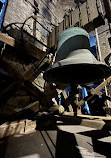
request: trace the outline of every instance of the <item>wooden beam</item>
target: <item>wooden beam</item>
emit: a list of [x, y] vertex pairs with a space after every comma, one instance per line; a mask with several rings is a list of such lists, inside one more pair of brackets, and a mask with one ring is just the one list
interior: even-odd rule
[[99, 119], [104, 120], [111, 121], [111, 117], [100, 116], [96, 116], [86, 115], [78, 115], [78, 117], [86, 118]]
[[44, 93], [42, 92], [30, 82], [28, 81], [27, 80], [24, 84], [24, 86], [28, 92], [32, 94], [32, 96], [33, 96], [38, 99], [40, 99], [44, 97]]
[[[94, 119], [98, 119], [111, 121], [111, 117], [100, 116], [96, 116], [86, 115], [77, 115], [78, 117], [83, 118], [89, 118], [90, 120], [90, 118]], [[74, 112], [64, 112], [63, 115], [68, 116], [74, 116]]]
[[43, 58], [46, 54], [47, 53], [41, 50], [35, 46], [34, 47], [34, 43], [33, 45], [32, 43], [28, 41], [24, 41], [24, 45], [25, 49], [29, 55], [30, 55], [38, 59], [39, 59]]
[[[44, 57], [46, 53], [47, 52], [45, 52], [41, 50], [35, 46], [34, 45], [34, 44], [28, 41], [24, 40], [24, 44], [23, 42], [25, 49], [29, 55], [34, 57], [38, 59], [40, 59]], [[0, 33], [0, 41], [1, 41], [11, 46], [12, 47], [16, 47], [17, 49], [21, 49], [21, 41], [20, 40], [16, 40], [16, 39], [8, 35], [1, 32]]]
[[19, 120], [21, 121], [9, 122], [5, 123], [0, 126], [0, 138], [6, 137], [9, 136], [16, 134], [24, 134], [24, 133], [29, 131], [30, 130], [34, 130], [36, 127], [36, 121], [24, 120]]
[[0, 41], [1, 41], [13, 47], [15, 47], [15, 39], [14, 38], [7, 35], [1, 32], [0, 33]]
[[111, 117], [111, 108], [110, 107], [106, 107], [106, 114], [110, 115]]
[[40, 108], [39, 101], [35, 101], [37, 102], [34, 102], [30, 104], [23, 108], [21, 108], [13, 109], [17, 112], [19, 112], [23, 110], [30, 109], [35, 106], [36, 106], [36, 110], [33, 111], [36, 112], [40, 109], [39, 106]]
[[19, 71], [15, 69], [17, 68], [13, 66], [15, 65], [13, 65], [6, 59], [2, 59], [4, 60], [0, 61], [0, 66], [7, 72], [15, 78], [17, 82], [21, 85], [21, 84], [24, 85], [27, 90], [32, 94], [33, 94], [33, 96], [39, 99], [39, 97], [41, 98], [43, 94], [39, 89], [32, 84], [32, 75], [34, 78], [35, 73], [33, 69], [30, 69], [25, 72], [21, 70]]
[[[89, 96], [88, 96], [80, 101], [79, 101], [78, 106], [80, 106], [83, 105], [85, 103], [85, 101], [87, 101], [90, 100], [94, 95], [97, 94], [99, 90], [99, 91], [103, 88], [111, 81], [111, 76], [106, 79], [105, 81], [101, 83], [98, 87], [95, 88], [95, 89], [93, 89], [93, 91], [92, 90]], [[95, 91], [95, 92], [94, 92]], [[86, 99], [87, 98], [87, 99]]]
[[[37, 67], [33, 66], [35, 65], [39, 62], [34, 62], [36, 63], [29, 68], [30, 69], [24, 70], [23, 64], [22, 67], [21, 65], [19, 70], [19, 66], [21, 64], [16, 62], [14, 63], [9, 61], [11, 60], [6, 59], [8, 58], [3, 56], [0, 61], [0, 67], [1, 67], [12, 76], [14, 76], [12, 77], [18, 80], [23, 80], [21, 81], [25, 80], [32, 81], [36, 78], [37, 74], [36, 76], [36, 71]], [[16, 64], [16, 68], [15, 66]]]
[[23, 80], [24, 78], [23, 74], [24, 76], [24, 69], [22, 72], [21, 68], [19, 72], [14, 65], [9, 61], [11, 60], [6, 59], [8, 58], [2, 57], [0, 61], [0, 67], [2, 68], [17, 80]]

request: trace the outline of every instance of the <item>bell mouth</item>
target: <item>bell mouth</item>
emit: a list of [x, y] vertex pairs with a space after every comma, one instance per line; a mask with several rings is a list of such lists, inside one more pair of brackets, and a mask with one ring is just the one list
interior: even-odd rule
[[53, 68], [52, 67], [48, 69], [44, 72], [43, 78], [47, 81], [53, 83], [60, 84], [58, 85], [67, 84], [73, 84], [78, 85], [76, 84], [85, 85], [90, 84], [101, 81], [105, 78], [109, 77], [111, 74], [111, 70], [107, 65], [99, 64], [93, 64], [83, 63], [81, 64], [74, 64], [61, 66]]

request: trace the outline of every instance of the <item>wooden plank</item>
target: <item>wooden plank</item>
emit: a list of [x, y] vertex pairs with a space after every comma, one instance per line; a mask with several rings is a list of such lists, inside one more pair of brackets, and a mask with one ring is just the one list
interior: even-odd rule
[[59, 25], [59, 30], [58, 34], [60, 35], [63, 30], [63, 20]]
[[79, 9], [75, 9], [73, 12], [73, 19], [72, 20], [73, 26], [78, 26], [79, 24]]
[[[111, 121], [111, 117], [100, 116], [96, 116], [86, 115], [77, 115], [78, 117], [83, 118], [89, 118], [90, 120], [90, 118], [94, 119], [98, 119]], [[74, 116], [74, 112], [64, 112], [63, 115], [68, 116]]]
[[49, 33], [49, 35], [47, 37], [47, 46], [50, 47], [51, 47], [51, 33]]
[[[21, 121], [9, 122], [5, 123], [0, 126], [0, 138], [5, 138], [3, 137], [11, 136], [15, 134], [24, 134], [24, 133], [29, 131], [30, 130], [34, 130], [36, 127], [36, 121], [24, 120], [19, 120]], [[25, 132], [24, 130], [25, 128]]]
[[49, 42], [50, 49], [52, 46], [52, 32], [51, 32], [49, 37], [50, 41], [49, 40], [50, 44]]
[[96, 116], [86, 115], [78, 115], [78, 117], [89, 118], [98, 119], [111, 121], [111, 117], [100, 116]]
[[43, 51], [36, 47], [31, 43], [28, 41], [24, 41], [24, 45], [26, 50], [28, 54], [38, 59], [42, 59], [40, 58], [45, 57], [43, 56], [47, 53]]
[[109, 77], [96, 88], [94, 89], [97, 91], [99, 91], [103, 88], [109, 83], [110, 83], [111, 79], [111, 76]]
[[89, 18], [90, 22], [94, 20], [94, 19], [98, 17], [98, 12], [96, 4], [96, 0], [87, 0], [88, 9], [89, 11], [88, 10], [89, 14]]
[[70, 27], [69, 25], [70, 28], [73, 27], [73, 22], [72, 24], [73, 16], [73, 12], [72, 10], [69, 14], [69, 19]]
[[29, 81], [26, 81], [24, 84], [24, 86], [28, 92], [29, 91], [32, 95], [32, 96], [36, 97], [35, 98], [40, 100], [41, 99], [44, 97], [44, 93], [42, 92]]
[[51, 37], [52, 38], [51, 41], [51, 46], [52, 48], [55, 44], [55, 30], [56, 29], [52, 30]]
[[74, 17], [75, 19], [74, 15], [74, 11], [71, 11], [71, 19], [70, 24], [71, 22], [71, 27], [74, 27], [75, 23], [74, 25]]
[[33, 112], [37, 112], [40, 108], [39, 103], [39, 101], [35, 101], [37, 102], [34, 102], [30, 104], [23, 108], [21, 108], [13, 109], [17, 112], [19, 112], [23, 110], [30, 109], [35, 106], [36, 106], [36, 110]]
[[106, 114], [110, 115], [111, 117], [111, 108], [110, 107], [106, 107]]
[[55, 29], [55, 50], [57, 47], [58, 35], [58, 28], [60, 27], [56, 26]]
[[14, 38], [7, 35], [1, 32], [0, 33], [0, 41], [1, 41], [13, 47], [15, 47], [15, 44], [16, 42]]
[[69, 28], [69, 16], [67, 14], [65, 17], [65, 29]]
[[84, 3], [84, 4], [80, 6], [81, 18], [82, 22], [82, 26], [85, 26], [88, 22], [88, 18], [87, 11], [86, 6], [87, 8], [86, 3]]
[[69, 98], [68, 97], [65, 91], [66, 90], [62, 90], [62, 93], [65, 99]]

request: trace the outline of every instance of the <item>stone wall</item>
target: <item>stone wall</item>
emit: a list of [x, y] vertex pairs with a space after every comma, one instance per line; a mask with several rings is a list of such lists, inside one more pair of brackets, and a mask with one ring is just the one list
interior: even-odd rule
[[99, 38], [100, 47], [102, 59], [103, 62], [104, 60], [111, 52], [110, 44], [109, 43], [108, 38], [110, 38], [111, 36], [108, 23], [106, 21], [106, 24], [102, 26], [97, 29]]
[[[16, 38], [21, 38], [21, 28], [22, 24], [29, 16], [34, 15], [35, 10], [34, 7], [38, 8], [36, 4], [38, 4], [39, 14], [36, 15], [43, 17], [44, 17], [48, 20], [55, 25], [62, 21], [64, 14], [64, 10], [63, 12], [62, 6], [59, 1], [55, 0], [51, 1], [52, 0], [18, 0], [9, 0], [8, 3], [5, 15], [4, 20], [3, 26], [5, 27], [10, 24], [12, 23], [16, 23], [9, 26], [11, 27], [7, 27], [6, 31], [7, 29], [8, 34]], [[37, 18], [37, 20], [36, 24], [35, 24], [33, 19], [29, 19], [25, 24], [24, 29], [30, 34], [36, 36], [36, 38], [45, 43], [47, 43], [46, 37], [49, 32], [44, 29], [41, 25], [42, 24], [47, 30], [51, 31], [52, 27], [50, 24], [49, 24], [44, 20], [40, 18]]]

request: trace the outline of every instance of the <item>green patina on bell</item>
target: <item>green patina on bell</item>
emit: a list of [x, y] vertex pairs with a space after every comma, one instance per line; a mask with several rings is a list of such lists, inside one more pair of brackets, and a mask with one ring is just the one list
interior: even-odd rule
[[93, 55], [90, 50], [91, 50], [89, 42], [88, 34], [84, 29], [76, 27], [72, 27], [74, 28], [70, 28], [61, 33], [58, 40], [57, 53], [55, 63], [44, 72], [44, 79], [49, 82], [59, 84], [72, 84], [72, 83], [76, 85], [77, 84], [87, 84], [96, 82], [100, 81], [105, 78], [111, 75], [111, 71], [109, 67], [104, 63], [97, 60], [96, 59]]

